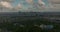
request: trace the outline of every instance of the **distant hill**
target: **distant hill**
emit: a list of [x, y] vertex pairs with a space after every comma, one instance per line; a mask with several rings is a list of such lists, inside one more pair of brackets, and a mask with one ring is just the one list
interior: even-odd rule
[[60, 12], [0, 12], [0, 16], [60, 16]]

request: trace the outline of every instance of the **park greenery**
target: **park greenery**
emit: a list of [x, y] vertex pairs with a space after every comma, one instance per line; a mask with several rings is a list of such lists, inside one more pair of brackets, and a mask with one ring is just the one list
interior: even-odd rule
[[[11, 18], [11, 16], [7, 17], [5, 16], [1, 16], [0, 22], [1, 20], [0, 25], [0, 29], [3, 29], [1, 30], [6, 29], [9, 31], [16, 32], [59, 32], [60, 30], [60, 25], [59, 27], [60, 24], [59, 23], [51, 22], [47, 19], [36, 17], [23, 17], [17, 16], [19, 17], [14, 16], [16, 17], [12, 16]], [[39, 26], [42, 24], [47, 25], [53, 25], [55, 27], [53, 29], [49, 30], [44, 30], [46, 29], [42, 30]]]

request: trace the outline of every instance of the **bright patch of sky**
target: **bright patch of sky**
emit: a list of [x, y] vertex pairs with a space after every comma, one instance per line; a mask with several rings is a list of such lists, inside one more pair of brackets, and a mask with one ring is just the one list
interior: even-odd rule
[[15, 1], [11, 3], [14, 7], [17, 6], [20, 1], [21, 0], [13, 0]]
[[[12, 4], [14, 7], [18, 5], [20, 3], [24, 6], [26, 7], [31, 6], [24, 0], [15, 0]], [[45, 2], [47, 6], [48, 2], [47, 4], [48, 1], [47, 0], [43, 0], [43, 2]], [[37, 3], [37, 0], [34, 0], [35, 3]]]
[[[10, 10], [14, 10], [15, 11], [15, 10], [23, 11], [24, 10], [25, 11], [27, 9], [29, 12], [30, 10], [35, 11], [36, 10], [37, 11], [38, 10], [38, 11], [45, 11], [46, 10], [48, 11], [48, 10], [52, 10], [52, 9], [50, 9], [50, 6], [48, 7], [49, 4], [48, 4], [48, 0], [39, 0], [39, 1], [38, 0], [33, 0], [33, 2], [32, 2], [32, 0], [30, 1], [30, 0], [13, 0], [13, 2], [6, 2], [12, 4], [13, 9], [10, 9]], [[57, 8], [53, 7], [53, 10]], [[34, 4], [32, 4], [34, 2]], [[27, 3], [30, 2], [30, 3]], [[57, 7], [58, 10], [58, 7]], [[8, 11], [8, 8], [7, 11]], [[41, 2], [39, 3], [39, 2]], [[32, 8], [30, 9], [30, 8]], [[14, 9], [16, 9], [14, 10]], [[36, 9], [34, 10], [34, 9]], [[7, 0], [6, 0], [7, 1]], [[38, 4], [37, 4], [38, 3]], [[52, 6], [51, 6], [52, 7]], [[22, 7], [22, 8], [21, 7]], [[46, 7], [47, 7], [47, 8]], [[6, 10], [6, 9], [5, 10]]]
[[41, 0], [44, 2], [47, 4], [48, 4], [48, 0]]

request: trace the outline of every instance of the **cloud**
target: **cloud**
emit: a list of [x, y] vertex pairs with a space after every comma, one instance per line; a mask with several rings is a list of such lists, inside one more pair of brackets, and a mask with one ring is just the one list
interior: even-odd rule
[[45, 9], [46, 5], [45, 7], [45, 2], [41, 1], [43, 0], [38, 0], [38, 3], [40, 7], [40, 9]]
[[60, 4], [54, 4], [53, 7], [53, 9], [60, 9]]
[[10, 3], [5, 1], [1, 1], [0, 4], [2, 6], [8, 8], [13, 8], [11, 4]]
[[[41, 10], [46, 11], [44, 10], [49, 11], [47, 10], [51, 11], [55, 11], [60, 9], [60, 0], [48, 0], [47, 4], [48, 3], [47, 7], [46, 4], [46, 3], [41, 0], [38, 0], [38, 4], [36, 3], [33, 4], [34, 9], [33, 7], [32, 10], [35, 10], [33, 9], [38, 10], [39, 10], [43, 11]], [[27, 0], [28, 3], [32, 3], [32, 1]], [[29, 10], [29, 9], [28, 8], [28, 10]]]
[[38, 0], [38, 3], [42, 5], [46, 5], [45, 4], [42, 0]]
[[12, 6], [10, 2], [4, 1], [0, 1], [0, 12], [13, 12], [14, 10], [14, 13], [16, 9]]
[[[0, 11], [3, 7], [3, 12], [8, 11], [8, 12], [13, 11], [17, 11], [15, 12], [20, 11], [24, 11], [22, 12], [26, 11], [25, 12], [29, 11], [33, 11], [37, 12], [41, 11], [39, 12], [44, 11], [42, 12], [49, 11], [53, 11], [60, 10], [60, 0], [48, 0], [48, 5], [46, 7], [46, 3], [41, 0], [36, 0], [39, 2], [35, 3], [34, 0], [26, 0], [26, 1], [28, 4], [26, 7], [23, 3], [19, 2], [18, 5], [13, 7], [11, 3], [11, 2], [15, 0], [1, 0], [0, 3]], [[22, 1], [22, 2], [26, 3], [23, 1]], [[13, 6], [15, 4], [14, 2]]]
[[1, 1], [12, 2], [15, 0], [0, 0]]
[[60, 4], [60, 0], [48, 0], [50, 3], [55, 4]]
[[23, 8], [22, 4], [19, 3], [15, 8], [15, 9], [19, 10]]
[[13, 6], [10, 2], [4, 1], [0, 1], [0, 12], [16, 12], [22, 9], [22, 4], [19, 3], [17, 6], [13, 7]]
[[[57, 9], [58, 11], [60, 8], [60, 0], [48, 0], [50, 8], [55, 10]], [[51, 7], [52, 7], [53, 8], [51, 8]]]
[[29, 8], [29, 10], [33, 9], [31, 10], [38, 9], [40, 10], [41, 8], [41, 10], [44, 9], [45, 9], [45, 2], [44, 2], [41, 0], [36, 0], [39, 2], [35, 3], [34, 0], [25, 0], [29, 3], [30, 3], [31, 6], [27, 8]]
[[26, 0], [26, 2], [32, 4], [33, 2], [33, 0]]
[[[43, 10], [45, 5], [45, 3], [41, 0], [42, 1], [38, 0], [40, 1], [39, 4], [34, 3], [33, 5], [32, 2], [33, 4], [33, 0], [26, 0], [27, 3], [30, 4], [28, 8], [26, 7], [25, 9], [24, 5], [21, 4], [23, 3], [17, 3], [19, 4], [15, 7], [12, 6], [9, 0], [2, 0], [0, 3], [0, 4], [4, 9], [6, 11], [13, 11], [24, 10], [29, 10], [27, 11], [32, 10], [39, 10], [37, 9], [42, 10]], [[11, 0], [11, 1], [12, 1], [13, 0]], [[30, 7], [30, 5], [31, 5], [31, 6]], [[33, 8], [34, 7], [36, 8]], [[11, 8], [13, 9], [10, 9]]]

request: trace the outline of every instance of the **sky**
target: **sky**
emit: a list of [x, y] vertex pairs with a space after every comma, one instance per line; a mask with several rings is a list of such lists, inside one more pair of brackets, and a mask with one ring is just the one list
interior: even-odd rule
[[0, 12], [17, 12], [21, 11], [22, 12], [32, 12], [30, 11], [35, 12], [60, 12], [59, 9], [60, 11], [60, 0], [0, 0]]

